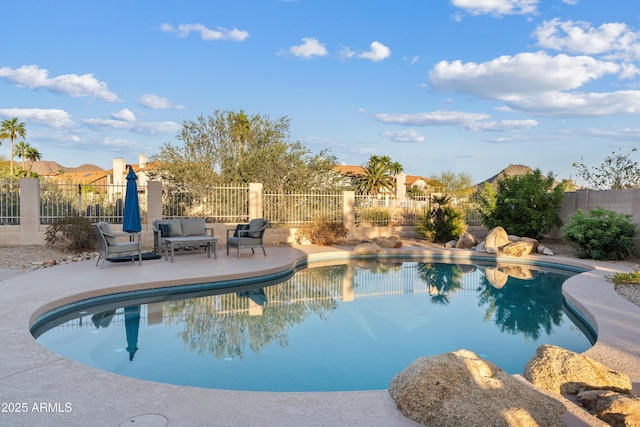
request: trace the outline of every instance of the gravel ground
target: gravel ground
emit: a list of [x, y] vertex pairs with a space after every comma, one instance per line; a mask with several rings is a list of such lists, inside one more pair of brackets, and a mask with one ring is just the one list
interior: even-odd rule
[[[70, 262], [81, 259], [95, 258], [96, 253], [86, 253], [82, 254], [70, 253], [57, 249], [44, 246], [34, 245], [26, 246], [0, 246], [0, 269], [16, 269], [27, 270], [37, 268], [48, 267], [63, 263]], [[616, 285], [616, 291], [622, 296], [636, 305], [640, 306], [640, 285], [628, 284]], [[553, 250], [555, 255], [572, 257], [574, 254], [570, 246], [561, 241], [549, 241], [545, 240], [544, 245]], [[430, 247], [435, 245], [421, 241], [411, 240], [409, 241], [404, 241], [404, 245]], [[640, 265], [640, 260], [636, 259], [622, 261], [621, 263], [634, 267]]]

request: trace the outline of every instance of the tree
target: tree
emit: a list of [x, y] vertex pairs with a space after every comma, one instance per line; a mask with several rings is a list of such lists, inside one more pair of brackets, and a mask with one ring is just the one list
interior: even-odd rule
[[390, 170], [390, 166], [391, 162], [386, 160], [387, 159], [376, 156], [372, 156], [367, 164], [363, 166], [364, 174], [357, 177], [356, 180], [356, 186], [358, 193], [366, 195], [377, 195], [383, 192], [392, 192], [396, 187], [395, 177]]
[[[30, 146], [27, 148], [26, 155], [26, 159], [32, 162], [38, 161], [42, 159], [42, 155], [41, 154], [36, 148]], [[31, 164], [30, 166], [30, 171], [31, 169]]]
[[638, 151], [634, 147], [629, 154], [622, 154], [619, 148], [618, 153], [614, 151], [611, 155], [606, 157], [600, 166], [590, 168], [585, 165], [582, 158], [580, 163], [574, 162], [572, 166], [578, 169], [578, 175], [584, 179], [584, 181], [594, 189], [620, 189], [636, 187], [640, 186], [640, 168], [637, 163], [631, 159], [631, 153]]
[[11, 144], [10, 147], [10, 175], [13, 179], [14, 170], [13, 169], [14, 147], [14, 142], [18, 137], [25, 138], [26, 136], [25, 123], [23, 122], [18, 123], [18, 119], [15, 117], [11, 119], [3, 120], [0, 130], [0, 140], [9, 139]]
[[560, 212], [564, 195], [564, 184], [557, 185], [551, 172], [547, 176], [543, 176], [540, 170], [536, 169], [533, 173], [509, 176], [504, 175], [496, 181], [496, 187], [487, 183], [479, 193], [478, 198], [482, 220], [485, 226], [490, 229], [501, 225], [508, 233], [523, 236], [541, 239], [550, 231], [553, 226], [561, 226]]
[[262, 182], [266, 191], [301, 191], [332, 188], [341, 178], [331, 171], [337, 160], [327, 151], [314, 154], [300, 142], [290, 140], [289, 128], [290, 120], [286, 117], [273, 120], [257, 114], [249, 116], [242, 111], [238, 112], [216, 110], [211, 116], [199, 116], [196, 121], [184, 121], [181, 134], [177, 137], [181, 144], [164, 143], [157, 155], [151, 156], [157, 167], [152, 176], [176, 183], [191, 185]]
[[473, 186], [471, 176], [464, 172], [457, 174], [451, 171], [440, 172], [440, 175], [432, 175], [430, 179], [440, 182], [444, 187], [443, 192], [449, 194], [456, 196], [469, 196], [473, 191]]
[[445, 243], [451, 240], [456, 239], [466, 230], [466, 224], [463, 211], [451, 205], [451, 195], [445, 195], [443, 196], [432, 196], [432, 201], [431, 208], [418, 218], [416, 230], [419, 237], [438, 243]]
[[24, 171], [25, 167], [25, 162], [27, 154], [27, 149], [31, 148], [29, 144], [24, 141], [21, 141], [16, 145], [14, 150], [13, 155], [16, 156], [21, 159], [22, 163], [22, 168]]

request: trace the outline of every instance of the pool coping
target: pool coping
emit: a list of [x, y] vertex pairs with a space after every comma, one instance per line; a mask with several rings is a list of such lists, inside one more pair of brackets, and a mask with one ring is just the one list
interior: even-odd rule
[[[30, 326], [37, 317], [54, 307], [89, 297], [110, 293], [208, 281], [237, 279], [281, 272], [307, 262], [319, 262], [351, 256], [350, 248], [322, 247], [268, 247], [268, 255], [245, 253], [240, 258], [220, 256], [218, 260], [206, 259], [206, 253], [177, 256], [174, 264], [160, 260], [144, 262], [142, 267], [125, 263], [109, 264], [103, 269], [96, 268], [92, 260], [38, 270], [1, 281], [0, 337], [5, 345], [0, 350], [0, 394], [3, 403], [27, 403], [25, 412], [0, 412], [0, 424], [23, 425], [117, 425], [152, 416], [159, 423], [165, 420], [171, 425], [210, 425], [213, 419], [224, 425], [317, 425], [419, 426], [400, 414], [386, 391], [278, 393], [230, 391], [171, 385], [129, 378], [97, 370], [62, 357], [39, 345], [29, 333]], [[598, 341], [585, 354], [613, 369], [629, 375], [636, 389], [640, 388], [640, 330], [634, 325], [640, 325], [640, 308], [619, 296], [605, 277], [617, 271], [631, 271], [623, 265], [591, 262], [562, 257], [534, 256], [517, 258], [478, 254], [466, 250], [407, 247], [385, 250], [382, 256], [428, 256], [457, 261], [473, 258], [520, 263], [533, 262], [556, 265], [566, 265], [588, 270], [567, 280], [562, 290], [568, 301], [583, 312], [598, 332]]]

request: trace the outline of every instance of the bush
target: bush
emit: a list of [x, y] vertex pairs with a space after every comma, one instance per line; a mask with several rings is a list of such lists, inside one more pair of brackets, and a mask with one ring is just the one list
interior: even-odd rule
[[634, 247], [634, 241], [638, 233], [636, 225], [632, 221], [632, 215], [620, 214], [600, 208], [595, 208], [586, 213], [581, 210], [576, 211], [569, 219], [567, 223], [562, 229], [563, 238], [575, 248], [577, 256], [581, 258], [591, 258], [597, 260], [617, 260], [627, 258], [632, 254]]
[[536, 169], [533, 173], [513, 176], [504, 176], [497, 180], [497, 188], [487, 183], [478, 195], [479, 207], [483, 223], [489, 230], [501, 225], [510, 234], [541, 239], [550, 232], [553, 226], [561, 226], [560, 212], [564, 195], [564, 184], [557, 185], [551, 173], [544, 177], [540, 170]]
[[304, 225], [297, 230], [296, 235], [296, 239], [299, 241], [305, 238], [315, 244], [326, 246], [336, 244], [340, 238], [346, 238], [348, 235], [348, 231], [342, 223], [334, 222], [326, 218], [322, 217], [317, 219], [311, 224]]
[[74, 215], [56, 218], [47, 228], [45, 235], [46, 246], [51, 247], [59, 246], [65, 250], [72, 252], [79, 252], [93, 250], [97, 247], [97, 242], [95, 237], [91, 228], [91, 221], [87, 218]]
[[388, 209], [376, 208], [371, 208], [367, 209], [363, 209], [360, 214], [359, 217], [360, 226], [388, 226], [391, 220], [391, 214]]
[[453, 239], [457, 239], [466, 229], [466, 224], [463, 211], [450, 205], [451, 199], [451, 195], [446, 195], [441, 197], [435, 196], [432, 199], [432, 205], [429, 211], [419, 217], [416, 230], [418, 237], [434, 242], [440, 243], [444, 243]]

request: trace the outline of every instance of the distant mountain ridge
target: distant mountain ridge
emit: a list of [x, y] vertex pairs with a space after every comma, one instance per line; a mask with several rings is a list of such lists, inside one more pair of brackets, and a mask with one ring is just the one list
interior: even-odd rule
[[66, 167], [61, 165], [56, 162], [52, 161], [36, 161], [31, 164], [31, 170], [36, 173], [40, 175], [49, 175], [59, 173], [57, 172], [62, 171], [66, 173], [100, 172], [105, 170], [94, 164], [84, 164], [77, 167]]
[[493, 184], [496, 180], [504, 175], [509, 176], [513, 176], [529, 174], [535, 172], [531, 167], [524, 165], [510, 165], [501, 171], [495, 175], [484, 181], [478, 184], [479, 187], [485, 183]]

